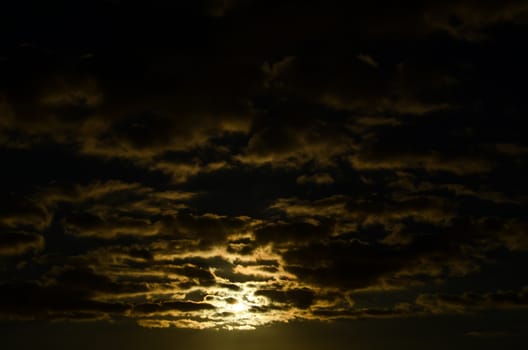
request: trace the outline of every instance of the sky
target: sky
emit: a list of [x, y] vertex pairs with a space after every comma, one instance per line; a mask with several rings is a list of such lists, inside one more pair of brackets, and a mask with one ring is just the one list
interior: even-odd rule
[[3, 2], [0, 14], [0, 345], [6, 349], [256, 349], [522, 349], [528, 341], [528, 143], [523, 122], [527, 112], [528, 51], [523, 48], [528, 32], [528, 2], [513, 0], [371, 1], [230, 0], [132, 1], [120, 0], [37, 1], [21, 0]]

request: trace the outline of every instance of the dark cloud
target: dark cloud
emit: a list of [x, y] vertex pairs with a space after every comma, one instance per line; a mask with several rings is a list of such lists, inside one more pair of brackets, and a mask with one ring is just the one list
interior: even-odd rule
[[113, 238], [120, 235], [155, 235], [158, 231], [149, 219], [144, 219], [131, 217], [121, 216], [102, 218], [100, 216], [86, 213], [74, 214], [69, 216], [64, 223], [66, 232], [80, 236], [95, 236], [105, 238]]
[[284, 212], [289, 216], [296, 217], [300, 216], [311, 217], [336, 217], [347, 220], [369, 224], [399, 221], [405, 218], [412, 218], [417, 221], [434, 222], [444, 222], [453, 217], [453, 204], [440, 197], [426, 196], [412, 196], [392, 199], [385, 199], [383, 202], [376, 199], [354, 199], [341, 196], [333, 196], [312, 201], [301, 200], [294, 198], [289, 198], [280, 199], [270, 207]]
[[310, 307], [314, 300], [315, 294], [316, 293], [309, 289], [306, 288], [302, 289], [292, 289], [284, 291], [280, 290], [259, 290], [254, 294], [264, 296], [270, 299], [274, 302], [290, 305], [303, 309]]
[[208, 286], [215, 284], [215, 279], [213, 274], [207, 269], [198, 267], [191, 265], [186, 265], [182, 267], [176, 267], [172, 270], [176, 273], [186, 276], [192, 280], [196, 280], [199, 285]]
[[87, 314], [96, 319], [102, 316], [121, 314], [127, 310], [128, 306], [122, 303], [97, 301], [85, 297], [83, 294], [75, 293], [68, 289], [55, 286], [45, 287], [29, 283], [23, 283], [21, 284], [3, 284], [0, 288], [0, 311], [2, 318], [13, 319], [33, 319], [78, 318]]
[[194, 312], [202, 310], [210, 310], [215, 308], [213, 305], [206, 303], [189, 302], [179, 301], [169, 301], [162, 303], [150, 303], [140, 304], [135, 306], [132, 312], [136, 314], [147, 315], [151, 316], [153, 315], [170, 313], [174, 311], [189, 312]]
[[241, 217], [233, 218], [210, 213], [201, 215], [197, 215], [182, 212], [176, 215], [164, 217], [162, 221], [164, 229], [170, 233], [178, 234], [193, 239], [197, 239], [202, 243], [206, 245], [221, 243], [225, 241], [229, 235], [243, 233], [250, 221], [248, 217]]
[[55, 286], [62, 288], [75, 294], [92, 296], [102, 294], [131, 294], [149, 291], [148, 285], [145, 283], [118, 282], [107, 276], [95, 272], [92, 268], [86, 267], [67, 267], [65, 268], [59, 268], [52, 270], [43, 283], [44, 285]]
[[330, 320], [355, 319], [362, 319], [371, 318], [384, 319], [408, 317], [417, 316], [421, 314], [417, 311], [412, 309], [411, 305], [402, 303], [390, 308], [380, 308], [376, 309], [372, 308], [368, 308], [349, 310], [338, 310], [332, 309], [326, 310], [322, 309], [313, 311], [315, 316]]
[[[324, 243], [314, 243], [303, 247], [298, 245], [283, 253], [283, 257], [286, 270], [293, 273], [300, 279], [318, 286], [330, 286], [346, 290], [379, 289], [408, 287], [414, 284], [421, 284], [425, 281], [472, 274], [479, 270], [484, 255], [500, 247], [516, 250], [523, 249], [521, 238], [526, 234], [513, 223], [507, 224], [493, 217], [472, 222], [461, 219], [443, 227], [425, 226], [414, 231], [406, 227], [395, 226], [390, 233], [377, 243], [356, 241], [328, 240]], [[431, 233], [427, 234], [423, 231], [428, 229]]]
[[4, 232], [0, 234], [0, 256], [8, 256], [21, 255], [27, 253], [39, 251], [43, 249], [45, 244], [45, 241], [43, 237], [39, 235], [31, 234], [20, 232], [15, 233], [11, 232]]
[[494, 293], [489, 293], [485, 294], [468, 292], [461, 295], [437, 295], [425, 294], [419, 295], [416, 300], [416, 304], [424, 308], [428, 311], [434, 313], [461, 313], [472, 312], [480, 310], [505, 309], [520, 309], [528, 307], [528, 301], [526, 288], [518, 292], [510, 291], [501, 291]]
[[275, 243], [279, 244], [282, 243], [295, 242], [299, 243], [311, 241], [312, 240], [323, 239], [331, 234], [333, 230], [332, 224], [314, 224], [306, 222], [278, 222], [276, 223], [271, 223], [265, 226], [257, 228], [254, 232], [257, 242], [263, 244], [270, 243]]
[[[494, 167], [493, 160], [489, 159], [475, 152], [459, 154], [460, 150], [445, 150], [429, 149], [415, 150], [408, 144], [406, 149], [405, 142], [413, 142], [407, 137], [411, 136], [404, 133], [400, 135], [405, 137], [398, 141], [397, 134], [391, 135], [395, 138], [393, 143], [380, 135], [379, 139], [367, 141], [359, 150], [357, 154], [350, 157], [351, 165], [355, 168], [363, 170], [389, 170], [412, 169], [423, 169], [427, 171], [440, 171], [451, 172], [459, 175], [488, 172]], [[423, 134], [427, 130], [420, 130]], [[423, 143], [421, 147], [426, 147]]]
[[334, 182], [334, 180], [330, 174], [326, 173], [319, 173], [321, 174], [306, 175], [302, 175], [297, 178], [297, 183], [302, 184], [309, 184], [313, 183], [315, 184], [326, 185], [330, 184]]
[[24, 228], [36, 230], [42, 230], [49, 224], [50, 216], [45, 207], [29, 198], [25, 198], [22, 196], [17, 196], [12, 193], [3, 194], [0, 204], [0, 224], [5, 227], [10, 228]]
[[373, 248], [357, 243], [336, 243], [323, 245], [316, 244], [303, 248], [292, 248], [283, 255], [287, 270], [295, 274], [300, 279], [317, 285], [349, 289], [362, 289], [380, 283], [380, 279], [387, 274], [396, 272], [403, 267], [409, 257], [402, 256], [396, 252], [380, 248]]
[[526, 21], [526, 16], [528, 8], [524, 2], [515, 0], [504, 2], [500, 4], [492, 2], [479, 3], [474, 1], [463, 1], [459, 2], [453, 1], [443, 5], [435, 4], [425, 13], [427, 21], [431, 27], [446, 30], [449, 34], [469, 40], [481, 40], [486, 39], [487, 35], [483, 33], [483, 29], [509, 22], [522, 23]]

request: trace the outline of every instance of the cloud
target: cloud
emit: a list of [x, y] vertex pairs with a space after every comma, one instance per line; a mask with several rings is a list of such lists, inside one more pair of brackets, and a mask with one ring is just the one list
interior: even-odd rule
[[[230, 132], [245, 132], [249, 127], [249, 121], [242, 118], [230, 120], [230, 116], [226, 116], [224, 120], [213, 115], [207, 115], [207, 111], [201, 112], [193, 118], [201, 117], [201, 121], [197, 121], [189, 116], [188, 119], [173, 117], [171, 113], [179, 113], [175, 111], [168, 111], [163, 114], [158, 114], [147, 111], [139, 115], [133, 114], [127, 117], [123, 117], [112, 125], [108, 126], [96, 139], [90, 140], [84, 146], [84, 153], [110, 157], [120, 157], [142, 159], [159, 155], [169, 151], [178, 151], [187, 150], [205, 144], [209, 139]], [[206, 116], [199, 116], [202, 112]]]
[[442, 171], [451, 172], [460, 175], [490, 172], [489, 171], [493, 168], [493, 164], [486, 160], [477, 158], [465, 157], [448, 158], [440, 154], [434, 152], [426, 153], [390, 154], [364, 152], [356, 156], [352, 156], [349, 158], [352, 166], [357, 169], [362, 170], [387, 170], [412, 169], [421, 168], [430, 171]]
[[97, 237], [109, 239], [124, 235], [139, 236], [149, 236], [158, 234], [159, 230], [159, 226], [147, 219], [125, 216], [113, 216], [111, 215], [103, 217], [97, 215], [85, 213], [71, 213], [65, 220], [63, 224], [66, 233], [82, 237]]
[[179, 314], [177, 313], [197, 312], [203, 310], [211, 310], [215, 308], [213, 305], [206, 303], [201, 303], [181, 301], [168, 301], [163, 303], [151, 303], [139, 304], [134, 307], [132, 312], [137, 315], [148, 316], [165, 315], [174, 313]]
[[315, 294], [312, 290], [306, 288], [302, 289], [292, 289], [284, 291], [278, 290], [258, 290], [254, 295], [260, 295], [270, 299], [274, 302], [279, 303], [290, 305], [299, 308], [304, 309], [308, 308], [312, 304], [314, 300]]
[[[9, 211], [3, 211], [5, 225], [26, 227], [33, 221], [40, 221], [32, 225], [42, 229], [50, 223], [50, 217], [57, 211], [61, 212], [61, 218], [62, 226], [66, 233], [81, 237], [95, 237], [111, 239], [121, 236], [151, 236], [159, 234], [164, 227], [158, 215], [172, 215], [180, 209], [185, 207], [184, 203], [194, 197], [195, 193], [173, 190], [157, 191], [150, 187], [144, 186], [138, 183], [129, 183], [116, 180], [111, 180], [104, 182], [97, 182], [85, 185], [75, 184], [69, 184], [49, 186], [38, 191], [24, 202], [20, 202], [21, 198], [17, 198], [19, 205], [13, 205]], [[31, 203], [42, 203], [37, 205]]]
[[426, 228], [432, 233], [426, 234], [420, 229], [413, 229], [413, 225], [399, 225], [389, 226], [388, 233], [377, 242], [359, 240], [361, 230], [357, 233], [325, 238], [305, 244], [292, 246], [282, 254], [285, 270], [311, 286], [338, 288], [342, 290], [384, 290], [408, 288], [431, 281], [447, 279], [456, 276], [466, 276], [478, 272], [484, 256], [500, 247], [511, 249], [522, 249], [522, 244], [511, 247], [504, 243], [503, 232], [509, 230], [509, 225], [505, 225], [494, 219], [479, 220], [474, 222], [462, 219], [458, 219], [448, 224], [439, 226], [434, 225], [416, 226]]
[[0, 285], [0, 315], [5, 319], [27, 319], [31, 320], [38, 319], [53, 319], [58, 318], [75, 319], [87, 317], [96, 319], [110, 315], [122, 314], [129, 307], [122, 303], [117, 303], [98, 301], [93, 300], [85, 297], [81, 294], [75, 293], [68, 289], [55, 286], [45, 287], [30, 283], [23, 283], [21, 284], [4, 284]]
[[320, 216], [324, 217], [333, 216], [346, 216], [346, 206], [349, 199], [348, 197], [341, 195], [335, 195], [328, 197], [319, 199], [312, 201], [307, 201], [295, 198], [281, 198], [271, 205], [270, 208], [282, 211], [288, 215], [293, 217], [300, 216]]
[[315, 317], [327, 320], [361, 319], [367, 319], [371, 318], [376, 319], [386, 319], [408, 317], [419, 316], [420, 314], [419, 310], [414, 310], [410, 304], [400, 303], [393, 307], [389, 308], [360, 308], [349, 310], [344, 309], [340, 310], [330, 309], [320, 309], [313, 312]]
[[[120, 212], [121, 213], [130, 212], [146, 214], [157, 214], [164, 213], [166, 208], [170, 208], [169, 212], [182, 207], [184, 203], [197, 195], [196, 193], [167, 189], [165, 190], [159, 190], [137, 183], [133, 183], [116, 180], [110, 180], [106, 181], [98, 181], [87, 184], [63, 184], [59, 186], [48, 186], [35, 193], [34, 200], [46, 205], [49, 211], [53, 211], [62, 206], [69, 205], [76, 209], [84, 209], [90, 208], [92, 212], [106, 213], [111, 212]], [[121, 209], [117, 210], [115, 206], [121, 206], [126, 204], [127, 209]]]
[[[373, 60], [371, 56], [359, 53], [354, 54], [351, 50], [343, 50], [342, 45], [331, 48], [340, 53], [339, 59], [334, 56], [304, 56], [293, 59], [280, 61], [273, 65], [268, 65], [269, 79], [268, 86], [275, 91], [304, 100], [308, 103], [316, 103], [331, 110], [344, 111], [366, 115], [377, 115], [390, 114], [419, 116], [453, 107], [448, 100], [439, 98], [442, 94], [434, 94], [435, 91], [445, 91], [451, 84], [446, 78], [446, 73], [432, 66], [428, 66], [431, 85], [425, 87], [420, 80], [422, 68], [420, 63], [410, 62], [400, 62], [390, 71], [383, 73], [376, 69], [379, 63]], [[276, 67], [275, 71], [270, 67]]]
[[164, 231], [180, 235], [187, 238], [200, 240], [203, 244], [208, 245], [222, 243], [226, 240], [229, 235], [244, 233], [251, 223], [251, 219], [247, 217], [231, 217], [208, 213], [201, 215], [196, 215], [189, 213], [181, 212], [172, 216], [167, 216], [162, 219], [162, 223]]
[[440, 295], [422, 294], [417, 297], [416, 304], [435, 314], [444, 313], [462, 313], [479, 311], [484, 310], [507, 309], [522, 309], [528, 307], [528, 294], [525, 288], [518, 292], [508, 291], [500, 291], [493, 293], [482, 294], [469, 292], [459, 295]]
[[281, 211], [292, 217], [315, 217], [326, 218], [331, 217], [341, 220], [367, 224], [397, 222], [407, 218], [411, 218], [417, 221], [432, 222], [446, 222], [454, 216], [454, 209], [450, 203], [442, 198], [429, 196], [411, 196], [392, 200], [388, 199], [383, 202], [372, 200], [353, 199], [340, 195], [335, 195], [329, 197], [308, 201], [295, 198], [282, 198], [273, 203], [270, 208]]
[[11, 256], [22, 255], [28, 253], [37, 252], [43, 250], [45, 243], [44, 238], [40, 235], [31, 234], [20, 232], [2, 232], [0, 235], [0, 256]]
[[274, 166], [289, 166], [293, 167], [313, 160], [324, 165], [333, 163], [332, 158], [348, 151], [352, 146], [353, 142], [344, 131], [337, 126], [316, 119], [306, 120], [301, 124], [293, 124], [296, 118], [292, 118], [292, 125], [287, 124], [264, 126], [258, 128], [252, 133], [244, 153], [236, 156], [236, 159], [243, 163], [258, 165], [270, 164]]
[[50, 223], [50, 216], [46, 209], [43, 206], [27, 197], [14, 195], [15, 194], [6, 194], [0, 202], [0, 225], [9, 228], [23, 228], [35, 230], [42, 230]]
[[333, 232], [333, 225], [329, 224], [314, 224], [306, 222], [278, 222], [276, 223], [272, 223], [259, 227], [254, 230], [254, 234], [257, 242], [262, 244], [271, 243], [269, 242], [278, 244], [283, 243], [300, 243], [323, 239], [328, 236]]
[[[2, 109], [9, 118], [3, 119], [0, 139], [12, 147], [29, 148], [48, 142], [71, 145], [80, 153], [105, 158], [126, 158], [147, 166], [156, 167], [151, 158], [161, 156], [166, 152], [187, 150], [207, 144], [210, 139], [233, 133], [246, 133], [250, 127], [252, 115], [250, 104], [243, 92], [252, 79], [258, 79], [260, 74], [258, 65], [251, 67], [222, 59], [213, 68], [210, 61], [187, 60], [181, 57], [167, 60], [166, 56], [155, 56], [158, 61], [148, 66], [140, 56], [128, 57], [141, 77], [144, 72], [151, 71], [151, 88], [147, 88], [140, 78], [124, 83], [118, 76], [123, 73], [124, 67], [108, 70], [97, 58], [92, 61], [70, 56], [69, 62], [78, 68], [70, 70], [60, 64], [61, 57], [58, 53], [31, 46], [12, 50], [5, 64], [9, 71], [0, 89]], [[225, 89], [223, 84], [232, 84], [232, 88]], [[19, 62], [30, 62], [30, 68]], [[174, 83], [167, 84], [167, 78]], [[179, 80], [179, 86], [172, 85]]]
[[229, 164], [224, 161], [205, 163], [196, 159], [192, 162], [178, 162], [167, 160], [162, 160], [150, 166], [154, 170], [159, 170], [170, 175], [175, 183], [184, 183], [190, 178], [197, 175], [205, 173], [205, 174], [210, 173], [229, 167]]
[[195, 266], [191, 264], [180, 266], [176, 266], [169, 271], [188, 277], [191, 281], [196, 281], [198, 285], [206, 286], [210, 286], [216, 284], [216, 281], [214, 276], [209, 269], [202, 267]]
[[413, 260], [413, 256], [408, 256], [392, 252], [388, 252], [383, 249], [366, 246], [359, 243], [344, 243], [320, 244], [316, 243], [303, 248], [293, 248], [284, 253], [283, 257], [285, 264], [285, 269], [301, 280], [316, 286], [323, 286], [348, 290], [362, 289], [382, 284], [381, 279], [395, 273]]
[[302, 175], [297, 178], [296, 181], [299, 184], [314, 184], [325, 185], [333, 183], [334, 181], [333, 177], [330, 174], [326, 173], [316, 173], [318, 174], [308, 175]]
[[370, 56], [366, 54], [358, 54], [357, 57], [357, 59], [373, 67], [374, 68], [378, 68], [379, 66], [378, 62], [377, 62]]
[[85, 296], [116, 295], [138, 294], [139, 293], [146, 292], [150, 289], [147, 284], [142, 282], [129, 282], [121, 281], [117, 282], [108, 276], [95, 272], [93, 268], [86, 266], [77, 266], [75, 267], [67, 266], [65, 267], [52, 269], [45, 277], [41, 284], [45, 286], [56, 287], [61, 288], [72, 293]]
[[198, 321], [190, 319], [171, 320], [159, 319], [141, 319], [137, 321], [141, 327], [152, 328], [167, 328], [171, 327], [184, 328], [200, 329], [215, 328], [216, 324], [215, 322], [205, 321], [202, 320]]
[[468, 40], [481, 40], [486, 38], [485, 29], [497, 25], [504, 23], [525, 23], [528, 7], [524, 2], [514, 0], [497, 3], [490, 2], [483, 4], [473, 1], [463, 1], [434, 4], [427, 9], [425, 13], [425, 18], [428, 24], [434, 29], [441, 29], [456, 37], [462, 38]]
[[440, 193], [445, 194], [447, 192], [457, 197], [472, 197], [484, 201], [494, 202], [498, 204], [515, 203], [519, 203], [515, 196], [506, 195], [500, 192], [491, 190], [488, 188], [483, 187], [477, 188], [468, 184], [446, 183], [434, 183], [420, 179], [408, 172], [399, 171], [395, 173], [396, 179], [388, 185], [391, 189], [398, 192], [407, 194], [422, 195], [433, 193]]
[[229, 13], [230, 10], [237, 5], [238, 0], [212, 0], [208, 1], [209, 5], [208, 12], [211, 16], [216, 17], [220, 17], [224, 16]]
[[109, 196], [125, 192], [138, 191], [142, 191], [149, 190], [137, 183], [127, 183], [115, 180], [111, 180], [106, 182], [98, 182], [87, 185], [74, 184], [61, 186], [49, 187], [42, 191], [39, 195], [39, 200], [50, 204], [48, 205], [55, 205], [59, 202], [79, 202], [104, 199]]

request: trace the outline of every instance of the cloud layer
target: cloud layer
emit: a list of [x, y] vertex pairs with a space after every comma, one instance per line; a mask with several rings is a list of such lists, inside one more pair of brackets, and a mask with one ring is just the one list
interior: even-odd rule
[[343, 319], [419, 317], [476, 313], [488, 310], [527, 310], [526, 282], [522, 267], [528, 257], [527, 172], [528, 145], [523, 134], [527, 54], [517, 44], [526, 37], [528, 8], [523, 1], [477, 2], [471, 0], [397, 4], [380, 1], [344, 5], [336, 1], [313, 4], [300, 1], [211, 1], [159, 2], [82, 1], [75, 5], [14, 4], [1, 18], [0, 77], [0, 158], [3, 168], [0, 195], [0, 319], [14, 321], [135, 321], [139, 326], [155, 328], [252, 329], [270, 323], [297, 320], [335, 321]]

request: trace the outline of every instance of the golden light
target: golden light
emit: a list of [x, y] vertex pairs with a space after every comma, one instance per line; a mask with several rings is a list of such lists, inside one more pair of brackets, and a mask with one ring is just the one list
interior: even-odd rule
[[248, 306], [244, 303], [239, 301], [237, 303], [230, 305], [229, 310], [235, 313], [239, 313], [244, 312], [248, 310]]

